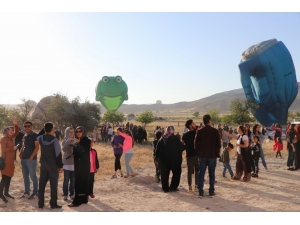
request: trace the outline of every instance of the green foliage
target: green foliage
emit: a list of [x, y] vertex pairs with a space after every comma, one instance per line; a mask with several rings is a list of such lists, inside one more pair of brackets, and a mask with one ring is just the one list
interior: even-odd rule
[[198, 113], [200, 112], [194, 112], [193, 115], [193, 117], [198, 118], [200, 114]]
[[18, 105], [18, 115], [17, 117], [21, 124], [22, 124], [26, 121], [27, 121], [31, 120], [30, 115], [30, 114], [34, 109], [36, 107], [36, 103], [33, 101], [29, 99], [21, 98], [22, 104]]
[[136, 121], [143, 123], [146, 128], [146, 125], [155, 121], [155, 118], [152, 112], [153, 111], [147, 110], [143, 112], [137, 117]]
[[102, 119], [102, 121], [106, 121], [112, 124], [113, 124], [113, 128], [114, 126], [114, 124], [118, 122], [123, 122], [125, 119], [124, 114], [120, 112], [112, 110], [111, 111], [107, 111], [104, 115]]
[[33, 121], [41, 126], [46, 122], [50, 121], [55, 124], [56, 127], [60, 130], [64, 130], [66, 127], [71, 126], [73, 127], [82, 126], [87, 130], [93, 130], [93, 127], [100, 123], [100, 104], [96, 103], [91, 103], [87, 100], [81, 104], [80, 97], [77, 97], [71, 100], [70, 100], [65, 96], [61, 94], [55, 94], [52, 99], [46, 99], [43, 105], [43, 107], [38, 104], [37, 106], [40, 112], [37, 116], [37, 121]]
[[135, 118], [135, 114], [133, 113], [131, 113], [126, 116], [129, 118]]
[[220, 123], [221, 121], [221, 119], [219, 115], [220, 115], [220, 111], [218, 109], [212, 108], [208, 110], [205, 114], [209, 114], [214, 125], [215, 124]]
[[223, 115], [221, 119], [222, 124], [233, 124], [233, 120], [232, 115]]
[[249, 101], [244, 101], [244, 102], [239, 99], [234, 99], [236, 100], [231, 101], [229, 107], [231, 111], [231, 114], [232, 122], [236, 124], [241, 124], [250, 122], [254, 122], [255, 120], [250, 116], [250, 112], [254, 110], [257, 106]]

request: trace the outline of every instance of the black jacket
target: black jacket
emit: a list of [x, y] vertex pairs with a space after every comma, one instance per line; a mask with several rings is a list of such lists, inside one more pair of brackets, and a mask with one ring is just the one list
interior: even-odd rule
[[172, 135], [166, 140], [166, 144], [163, 139], [162, 137], [157, 143], [155, 160], [159, 162], [160, 167], [164, 166], [170, 169], [175, 169], [182, 165], [182, 153], [185, 149], [185, 145], [183, 145], [181, 141], [174, 135]]

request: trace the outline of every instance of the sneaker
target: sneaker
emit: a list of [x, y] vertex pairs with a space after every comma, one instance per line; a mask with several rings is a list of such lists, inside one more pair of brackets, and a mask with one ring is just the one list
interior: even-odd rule
[[4, 196], [9, 198], [14, 199], [14, 197], [9, 194], [4, 194]]
[[64, 201], [65, 200], [68, 200], [68, 196], [63, 196]]
[[8, 201], [5, 197], [4, 195], [1, 197], [0, 198], [3, 202], [7, 203]]
[[112, 175], [111, 179], [117, 178], [118, 177], [114, 174], [115, 175]]
[[94, 194], [92, 194], [88, 196], [92, 197], [90, 198], [95, 198]]
[[194, 187], [194, 192], [198, 191], [198, 186], [196, 184]]
[[36, 194], [34, 193], [27, 198], [30, 200], [31, 200], [35, 198]]
[[75, 194], [69, 197], [72, 199], [73, 201], [75, 197]]
[[52, 209], [57, 209], [62, 208], [62, 206], [56, 205], [54, 206], [49, 207]]
[[211, 193], [210, 192], [209, 197], [213, 198], [211, 197], [215, 196], [215, 195], [214, 191], [213, 193]]
[[124, 176], [122, 172], [120, 175], [120, 177], [123, 177]]
[[192, 191], [192, 186], [189, 186], [188, 188], [188, 192], [192, 192], [193, 190]]
[[202, 193], [198, 195], [198, 198], [202, 199], [203, 197], [203, 193]]
[[19, 197], [22, 198], [26, 198], [24, 197], [28, 198], [30, 196], [29, 193], [24, 192], [22, 196]]

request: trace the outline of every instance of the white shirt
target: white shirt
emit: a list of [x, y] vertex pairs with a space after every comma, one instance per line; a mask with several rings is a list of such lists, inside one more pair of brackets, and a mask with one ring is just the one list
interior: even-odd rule
[[[242, 138], [243, 141], [248, 140], [248, 136], [247, 135], [243, 135], [243, 138], [240, 134], [240, 136], [237, 141], [237, 144], [240, 144]], [[241, 153], [241, 147], [239, 146], [237, 146], [237, 151], [240, 155]]]

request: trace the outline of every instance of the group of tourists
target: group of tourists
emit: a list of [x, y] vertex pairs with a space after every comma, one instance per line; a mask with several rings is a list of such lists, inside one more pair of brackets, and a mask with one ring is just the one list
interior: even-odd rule
[[[182, 152], [186, 149], [188, 191], [198, 191], [201, 199], [204, 194], [203, 188], [205, 172], [208, 168], [209, 180], [209, 196], [215, 196], [215, 191], [214, 187], [215, 181], [215, 171], [217, 163], [217, 157], [223, 165], [222, 177], [226, 178], [226, 172], [228, 171], [232, 180], [241, 180], [247, 182], [254, 178], [258, 178], [259, 168], [259, 161], [261, 160], [263, 167], [268, 170], [264, 155], [263, 146], [264, 141], [269, 135], [266, 128], [256, 123], [251, 130], [249, 124], [240, 125], [235, 132], [227, 126], [222, 128], [220, 123], [215, 129], [209, 115], [203, 115], [203, 123], [199, 127], [191, 120], [186, 121], [185, 127], [186, 129], [182, 137], [181, 142], [175, 136], [174, 126], [167, 127], [166, 133], [162, 133], [157, 129], [153, 143], [153, 155], [155, 166], [155, 182], [161, 182], [163, 192], [177, 191], [180, 181], [182, 158]], [[286, 134], [287, 138], [288, 159], [287, 164], [288, 170], [296, 170], [300, 168], [300, 125], [289, 124]], [[283, 148], [281, 139], [282, 131], [279, 124], [273, 124], [270, 129], [275, 131], [273, 148], [276, 152], [276, 156], [281, 156], [280, 152]], [[232, 171], [230, 163], [230, 153], [236, 145], [236, 158], [235, 173]], [[169, 185], [169, 176], [171, 170], [173, 175]], [[194, 177], [194, 189], [192, 183], [193, 175]]]
[[[25, 192], [19, 197], [31, 199], [38, 197], [38, 208], [44, 208], [44, 195], [47, 182], [50, 181], [51, 194], [49, 203], [51, 209], [62, 208], [57, 203], [57, 197], [59, 173], [64, 172], [63, 190], [64, 200], [67, 200], [69, 195], [72, 201], [68, 206], [73, 207], [88, 203], [88, 198], [94, 198], [93, 187], [95, 174], [99, 168], [99, 163], [96, 150], [92, 148], [95, 140], [87, 137], [84, 127], [78, 126], [77, 128], [67, 127], [65, 131], [65, 137], [61, 146], [59, 141], [55, 136], [54, 124], [50, 122], [44, 123], [44, 134], [39, 135], [33, 131], [33, 123], [27, 120], [23, 125], [25, 132], [22, 142], [19, 157], [21, 161], [22, 172]], [[15, 145], [15, 139], [20, 132], [20, 130], [16, 120], [13, 121], [14, 126], [9, 126], [4, 129], [1, 141], [1, 157], [5, 159], [4, 169], [1, 170], [2, 177], [0, 185], [0, 199], [7, 204], [8, 199], [15, 199], [9, 194], [10, 181], [14, 174], [14, 163], [16, 151], [19, 145]], [[38, 181], [37, 174], [37, 154], [40, 149], [40, 175]], [[30, 178], [33, 184], [33, 191], [30, 190]]]

